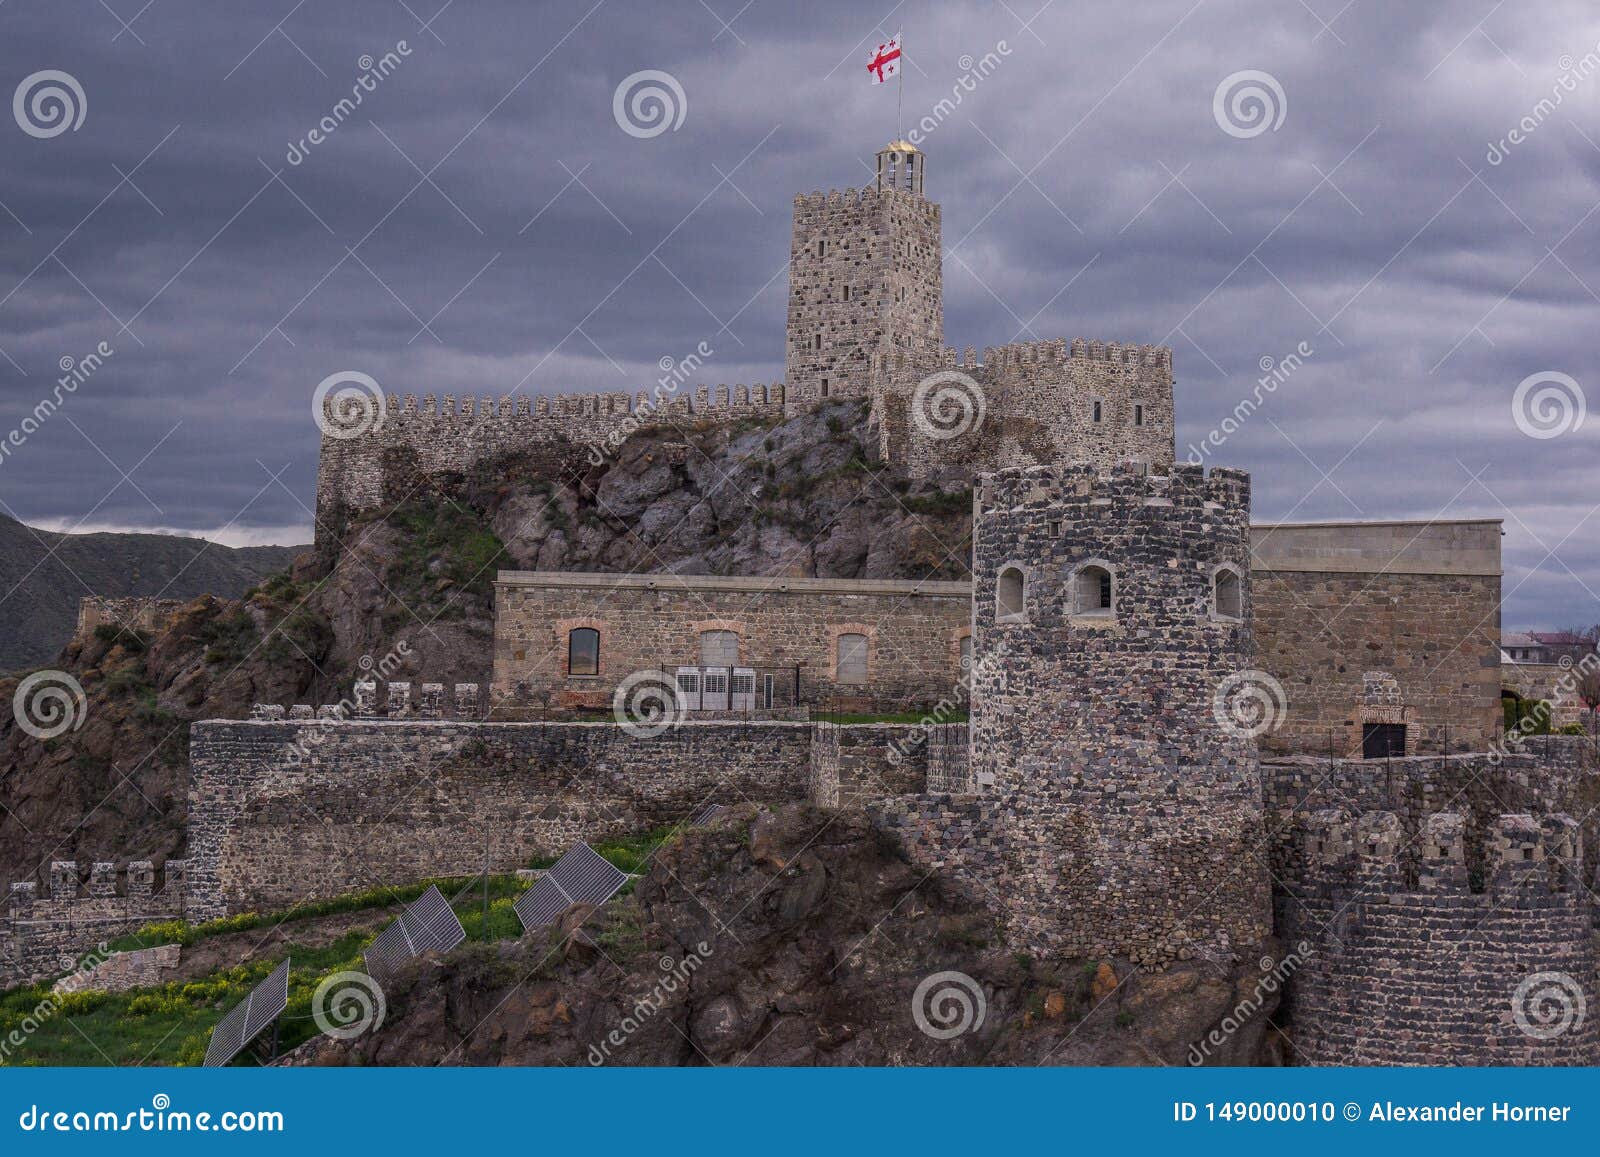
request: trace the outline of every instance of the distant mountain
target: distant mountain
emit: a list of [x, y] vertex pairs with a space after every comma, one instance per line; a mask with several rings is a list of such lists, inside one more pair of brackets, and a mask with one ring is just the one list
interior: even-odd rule
[[231, 549], [196, 538], [152, 534], [104, 533], [69, 535], [37, 530], [0, 515], [0, 673], [51, 662], [70, 638], [77, 622], [79, 598], [87, 595], [126, 596], [139, 595], [186, 599], [207, 593], [232, 599], [266, 576], [287, 568], [295, 555], [310, 548], [269, 546]]

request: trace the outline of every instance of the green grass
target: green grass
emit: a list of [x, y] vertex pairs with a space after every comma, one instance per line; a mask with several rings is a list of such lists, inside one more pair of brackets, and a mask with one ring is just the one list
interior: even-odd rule
[[[0, 995], [0, 1044], [15, 1030], [26, 1037], [23, 1044], [0, 1058], [1, 1065], [200, 1064], [213, 1026], [286, 956], [291, 959], [288, 1007], [280, 1022], [279, 1051], [288, 1051], [317, 1034], [311, 999], [320, 980], [339, 971], [365, 971], [361, 954], [375, 933], [355, 930], [316, 948], [292, 941], [259, 959], [198, 979], [115, 993], [51, 994], [45, 985], [26, 986]], [[415, 898], [430, 886], [426, 882], [404, 888], [372, 890], [298, 908], [289, 913], [248, 914], [198, 925], [174, 921], [146, 926], [138, 935], [120, 938], [111, 947], [124, 950], [159, 943], [193, 944], [210, 937], [288, 922], [289, 926], [324, 915], [360, 911]], [[483, 915], [481, 881], [453, 904], [471, 943], [519, 938], [523, 931], [511, 905], [526, 885], [513, 875], [490, 876], [488, 918]], [[464, 881], [440, 881], [447, 896], [454, 896]], [[236, 1064], [256, 1064], [253, 1053], [247, 1053]], [[40, 1019], [37, 1012], [48, 1003], [55, 1010]], [[29, 1021], [43, 1021], [29, 1033]]]

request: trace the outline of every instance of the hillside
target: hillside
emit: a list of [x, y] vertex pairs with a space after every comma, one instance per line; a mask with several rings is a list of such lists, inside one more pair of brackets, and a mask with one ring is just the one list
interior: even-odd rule
[[279, 546], [229, 548], [199, 539], [171, 535], [103, 533], [68, 535], [39, 530], [0, 515], [0, 671], [13, 671], [50, 662], [68, 641], [77, 621], [79, 599], [86, 595], [123, 596], [157, 596], [185, 599], [208, 593], [233, 598], [269, 574], [286, 568], [305, 547]]
[[271, 577], [240, 600], [198, 597], [153, 638], [113, 632], [73, 642], [54, 662], [82, 684], [88, 700], [82, 729], [43, 743], [24, 733], [12, 717], [16, 677], [0, 677], [0, 884], [33, 876], [51, 859], [166, 859], [183, 849], [188, 723], [201, 718], [243, 718], [253, 702], [330, 704], [348, 692], [365, 657], [373, 664], [404, 647], [405, 660], [392, 677], [443, 682], [490, 681], [493, 579], [498, 569], [639, 571], [832, 577], [961, 578], [968, 574], [971, 499], [967, 483], [917, 484], [875, 460], [864, 402], [838, 402], [783, 421], [637, 433], [610, 459], [579, 477], [547, 478], [514, 456], [409, 493], [403, 502], [354, 524], [317, 566]]

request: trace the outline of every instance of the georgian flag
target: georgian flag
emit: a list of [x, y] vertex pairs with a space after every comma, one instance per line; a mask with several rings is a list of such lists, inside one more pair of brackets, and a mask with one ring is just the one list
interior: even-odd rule
[[867, 66], [872, 84], [883, 84], [899, 72], [901, 52], [901, 34], [897, 32], [896, 36], [886, 43], [878, 45]]

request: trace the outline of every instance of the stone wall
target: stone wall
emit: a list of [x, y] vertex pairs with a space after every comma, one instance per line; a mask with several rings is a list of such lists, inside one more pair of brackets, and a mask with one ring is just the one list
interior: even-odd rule
[[1282, 683], [1288, 703], [1281, 727], [1261, 739], [1267, 751], [1332, 751], [1339, 756], [1360, 754], [1364, 723], [1404, 723], [1407, 752], [1485, 751], [1500, 735], [1500, 522], [1485, 521], [1263, 525], [1252, 527], [1252, 568], [1255, 590], [1255, 662]]
[[[1123, 957], [1152, 968], [1202, 953], [1226, 958], [1258, 944], [1271, 930], [1268, 874], [1256, 856], [1263, 841], [1261, 793], [1255, 743], [1240, 727], [1223, 727], [1213, 711], [1217, 693], [1248, 666], [1250, 609], [1248, 561], [1249, 478], [1241, 472], [1179, 465], [1167, 476], [1120, 469], [1107, 476], [1088, 465], [1005, 470], [981, 477], [975, 526], [972, 769], [1002, 801], [1003, 873], [994, 890], [1011, 899], [1013, 924], [1040, 949], [1084, 957]], [[1215, 576], [1229, 569], [1239, 594], [1238, 614], [1224, 614], [1212, 603]], [[1021, 580], [1013, 605], [1002, 605], [1005, 574]]]
[[167, 618], [182, 608], [185, 600], [135, 596], [120, 597], [84, 596], [79, 599], [79, 614], [74, 636], [80, 640], [89, 638], [97, 627], [108, 624], [149, 634], [155, 632]]
[[[981, 359], [971, 347], [959, 358], [949, 349], [940, 363], [931, 366], [897, 351], [875, 358], [876, 401], [881, 454], [921, 478], [959, 469], [974, 473], [1018, 466], [1090, 462], [1105, 470], [1131, 459], [1164, 473], [1174, 462], [1172, 350], [1166, 347], [1060, 339], [984, 349]], [[923, 386], [926, 375], [940, 369], [957, 375]]]
[[125, 991], [129, 989], [161, 985], [180, 962], [181, 948], [177, 943], [144, 949], [115, 953], [92, 968], [74, 973], [57, 982], [53, 990], [60, 992], [95, 991]]
[[[1567, 815], [1499, 815], [1481, 839], [1458, 813], [1434, 813], [1413, 826], [1391, 812], [1351, 813], [1338, 809], [1315, 812], [1302, 825], [1308, 887], [1281, 928], [1305, 961], [1292, 977], [1287, 1005], [1297, 1060], [1316, 1065], [1591, 1065], [1600, 1059], [1600, 1032], [1595, 1021], [1596, 967], [1578, 825]], [[1473, 860], [1488, 866], [1488, 880], [1473, 879]], [[1399, 855], [1407, 844], [1417, 851], [1411, 867]]]
[[860, 808], [870, 801], [923, 790], [928, 778], [928, 748], [922, 741], [922, 729], [914, 725], [839, 725], [821, 722], [813, 727], [810, 773], [810, 799], [817, 807]]
[[0, 918], [0, 987], [26, 983], [71, 970], [80, 955], [111, 939], [133, 931], [150, 922], [182, 916], [186, 894], [185, 860], [170, 860], [165, 863], [162, 885], [157, 887], [155, 867], [149, 861], [137, 861], [121, 866], [107, 860], [83, 865], [68, 861], [52, 862], [46, 893], [41, 897], [37, 881], [13, 883], [6, 898], [6, 910]]
[[[778, 802], [807, 799], [812, 786], [814, 725], [806, 723], [688, 721], [648, 739], [609, 723], [485, 723], [445, 719], [283, 719], [279, 710], [248, 721], [206, 721], [192, 725], [189, 803], [189, 919], [198, 921], [245, 910], [268, 910], [351, 891], [480, 869], [486, 857], [496, 871], [524, 867], [530, 858], [561, 854], [577, 841], [632, 834], [683, 821], [708, 802]], [[866, 728], [868, 739], [857, 742], [855, 727], [825, 728], [849, 754], [834, 763], [852, 795], [920, 787], [921, 765], [889, 765], [887, 739], [906, 728]]]
[[[738, 661], [774, 678], [774, 706], [895, 712], [932, 704], [952, 694], [959, 671], [961, 639], [970, 633], [970, 586], [964, 583], [934, 582], [501, 572], [496, 583], [494, 675], [496, 709], [611, 708], [615, 687], [634, 673], [701, 664], [701, 632], [730, 630], [739, 636]], [[582, 626], [600, 634], [599, 676], [568, 674], [569, 632]], [[867, 636], [867, 681], [842, 683], [837, 677], [838, 637], [848, 632]]]
[[509, 454], [522, 455], [551, 478], [598, 461], [634, 431], [649, 427], [781, 418], [784, 410], [784, 385], [757, 383], [666, 391], [505, 397], [443, 396], [387, 395], [380, 404], [374, 401], [342, 423], [330, 397], [320, 450], [316, 510], [319, 547], [327, 548], [326, 535], [352, 514], [403, 498], [421, 477], [460, 477], [481, 463]]

